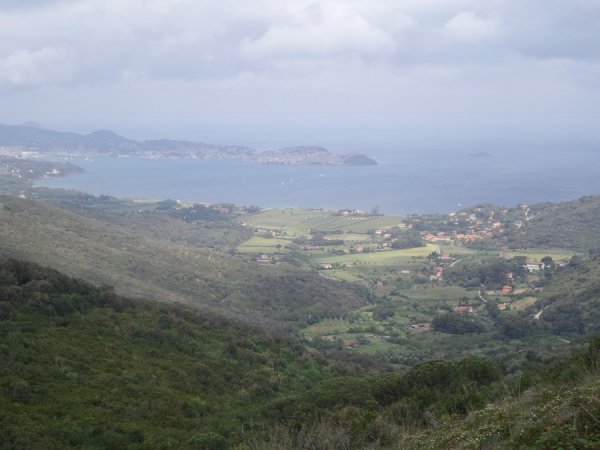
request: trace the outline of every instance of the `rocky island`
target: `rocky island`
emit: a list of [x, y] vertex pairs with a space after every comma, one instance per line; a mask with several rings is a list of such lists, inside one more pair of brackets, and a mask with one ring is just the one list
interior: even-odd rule
[[168, 139], [139, 141], [126, 138], [108, 130], [102, 130], [87, 134], [82, 134], [47, 130], [34, 123], [27, 123], [20, 125], [0, 125], [0, 148], [5, 152], [33, 152], [41, 155], [98, 156], [131, 157], [155, 159], [237, 160], [260, 164], [305, 165], [346, 165], [357, 166], [378, 164], [374, 160], [363, 154], [358, 153], [348, 154], [334, 154], [320, 146], [301, 146], [261, 152], [247, 146], [209, 144], [182, 140], [172, 140]]
[[372, 165], [377, 164], [375, 161], [363, 154], [347, 154], [341, 155], [333, 154], [323, 147], [313, 146], [300, 146], [286, 148], [274, 151], [268, 151], [259, 153], [254, 156], [253, 160], [258, 163], [265, 164], [309, 165]]

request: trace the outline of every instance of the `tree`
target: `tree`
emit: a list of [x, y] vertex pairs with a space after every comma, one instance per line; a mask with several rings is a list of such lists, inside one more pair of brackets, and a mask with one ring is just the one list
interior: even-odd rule
[[554, 268], [555, 266], [555, 264], [552, 257], [550, 256], [544, 256], [541, 260], [541, 261], [544, 265], [544, 267], [545, 269], [550, 268]]

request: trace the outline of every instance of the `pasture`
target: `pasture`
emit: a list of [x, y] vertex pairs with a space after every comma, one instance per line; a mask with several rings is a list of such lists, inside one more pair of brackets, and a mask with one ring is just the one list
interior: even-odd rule
[[244, 221], [253, 227], [277, 231], [294, 236], [308, 236], [314, 231], [344, 231], [356, 234], [363, 234], [370, 230], [389, 228], [396, 226], [403, 226], [401, 217], [386, 216], [368, 217], [341, 216], [331, 211], [316, 209], [288, 208], [286, 209], [267, 209], [258, 214], [244, 217]]
[[237, 247], [237, 251], [240, 253], [263, 253], [267, 254], [282, 253], [288, 252], [287, 246], [290, 242], [289, 240], [273, 238], [267, 238], [259, 236], [253, 236]]
[[568, 261], [571, 257], [580, 253], [574, 251], [559, 249], [530, 248], [532, 249], [520, 250], [510, 250], [502, 251], [499, 255], [503, 257], [526, 256], [530, 260], [540, 261], [543, 257], [548, 256], [552, 257], [554, 261]]
[[427, 244], [426, 246], [414, 248], [398, 250], [377, 251], [339, 255], [328, 255], [318, 256], [313, 259], [318, 263], [327, 263], [347, 265], [361, 264], [376, 265], [392, 265], [405, 263], [414, 258], [424, 258], [433, 252], [437, 252], [437, 247], [432, 244]]

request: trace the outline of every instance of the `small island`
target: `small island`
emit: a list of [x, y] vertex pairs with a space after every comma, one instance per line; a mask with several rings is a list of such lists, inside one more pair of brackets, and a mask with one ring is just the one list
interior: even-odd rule
[[265, 164], [307, 165], [375, 165], [377, 162], [363, 154], [347, 154], [341, 155], [333, 154], [323, 147], [313, 146], [301, 146], [297, 147], [291, 147], [273, 151], [262, 152], [254, 156], [254, 162]]

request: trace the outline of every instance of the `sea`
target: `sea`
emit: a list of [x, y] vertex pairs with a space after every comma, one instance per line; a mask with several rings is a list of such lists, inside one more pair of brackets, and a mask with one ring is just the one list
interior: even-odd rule
[[480, 203], [513, 206], [548, 201], [562, 201], [600, 193], [599, 159], [595, 151], [545, 153], [541, 151], [531, 152], [445, 152], [425, 151], [379, 158], [379, 164], [372, 166], [306, 166], [260, 165], [236, 161], [156, 160], [116, 157], [72, 158], [68, 160], [83, 168], [83, 173], [60, 178], [38, 180], [37, 185], [78, 190], [98, 195], [158, 200], [169, 199], [202, 203], [230, 203], [267, 208], [302, 207], [336, 210], [347, 208], [371, 211], [375, 208], [385, 215], [404, 215], [414, 213], [447, 213]]

